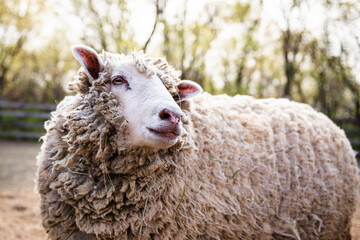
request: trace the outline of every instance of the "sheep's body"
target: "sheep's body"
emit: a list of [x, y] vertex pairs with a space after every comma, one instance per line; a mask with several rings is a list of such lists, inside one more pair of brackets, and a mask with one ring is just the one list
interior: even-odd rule
[[85, 93], [67, 98], [61, 103], [46, 127], [47, 131], [39, 158], [38, 188], [42, 198], [41, 207], [44, 226], [52, 239], [173, 239], [345, 239], [349, 237], [350, 220], [355, 210], [359, 188], [359, 175], [353, 151], [343, 132], [325, 116], [315, 111], [309, 106], [282, 99], [257, 100], [246, 96], [212, 96], [204, 94], [182, 104], [184, 134], [179, 144], [167, 150], [156, 150], [148, 148], [128, 148], [121, 145], [121, 140], [126, 134], [126, 121], [117, 118], [117, 122], [111, 122], [115, 103], [106, 96], [87, 98]]

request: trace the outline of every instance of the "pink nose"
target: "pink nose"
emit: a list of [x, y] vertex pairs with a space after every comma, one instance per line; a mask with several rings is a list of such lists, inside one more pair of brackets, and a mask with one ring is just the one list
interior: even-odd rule
[[182, 115], [178, 113], [176, 113], [170, 110], [165, 108], [165, 109], [162, 110], [159, 114], [160, 119], [163, 120], [169, 121], [175, 124], [177, 124], [179, 122]]

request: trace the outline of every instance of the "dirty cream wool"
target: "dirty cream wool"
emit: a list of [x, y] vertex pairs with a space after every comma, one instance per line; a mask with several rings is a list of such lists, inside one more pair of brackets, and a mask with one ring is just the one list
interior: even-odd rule
[[174, 98], [177, 93], [178, 73], [163, 60], [150, 58], [138, 53], [127, 56], [102, 52], [101, 57], [106, 68], [95, 81], [90, 81], [82, 67], [68, 87], [77, 95], [67, 97], [61, 102], [46, 125], [47, 132], [38, 159], [37, 189], [41, 196], [41, 212], [44, 227], [48, 233], [49, 239], [219, 239], [347, 239], [349, 235], [350, 221], [355, 209], [359, 192], [359, 173], [351, 146], [344, 133], [324, 115], [315, 111], [310, 106], [281, 99], [271, 99], [257, 100], [248, 96], [212, 96], [206, 93], [179, 104], [186, 115], [182, 119], [182, 135], [177, 144], [166, 150], [132, 147], [127, 142], [128, 126], [109, 87], [109, 76], [114, 58], [131, 58], [139, 72], [149, 75], [157, 74]]

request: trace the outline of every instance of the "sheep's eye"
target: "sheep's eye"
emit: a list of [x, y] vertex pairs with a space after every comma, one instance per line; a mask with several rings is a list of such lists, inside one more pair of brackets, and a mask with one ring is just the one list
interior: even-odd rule
[[114, 77], [112, 81], [115, 85], [119, 85], [126, 82], [125, 78], [122, 76], [118, 76]]

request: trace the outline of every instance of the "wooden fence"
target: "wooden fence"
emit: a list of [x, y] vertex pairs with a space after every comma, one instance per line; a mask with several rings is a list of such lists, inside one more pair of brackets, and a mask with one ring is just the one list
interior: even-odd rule
[[[0, 138], [9, 138], [18, 140], [23, 139], [39, 139], [44, 133], [44, 122], [50, 118], [50, 112], [55, 110], [56, 106], [55, 104], [37, 104], [31, 103], [9, 102], [0, 101]], [[344, 129], [353, 147], [356, 151], [360, 152], [360, 122], [348, 119], [338, 119], [334, 120], [338, 125]]]
[[50, 118], [50, 112], [56, 109], [56, 105], [54, 104], [20, 103], [22, 102], [10, 102], [0, 101], [0, 138], [21, 140], [22, 139], [38, 139], [45, 133], [44, 126], [44, 122]]
[[360, 121], [353, 119], [335, 119], [334, 122], [344, 130], [353, 148], [357, 153], [357, 158], [360, 165]]

